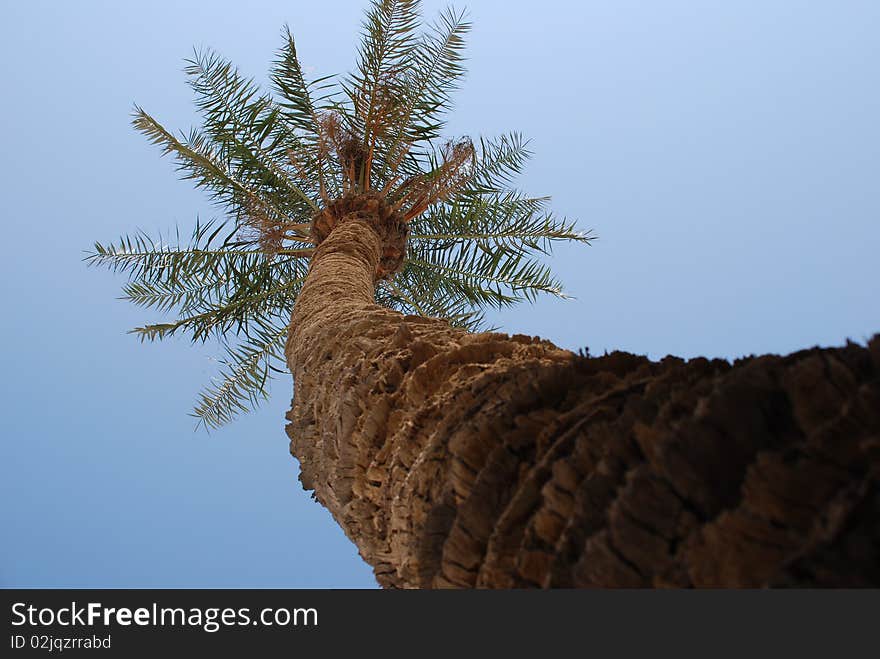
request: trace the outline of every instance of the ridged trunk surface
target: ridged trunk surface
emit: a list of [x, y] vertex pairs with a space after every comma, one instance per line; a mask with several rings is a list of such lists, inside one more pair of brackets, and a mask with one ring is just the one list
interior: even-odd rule
[[437, 320], [402, 315], [373, 304], [374, 280], [384, 245], [368, 219], [353, 216], [340, 223], [319, 247], [293, 314], [287, 354], [296, 386], [288, 427], [292, 454], [301, 462], [301, 482], [331, 512], [385, 587], [645, 587], [880, 586], [880, 337], [867, 345], [728, 361], [667, 358], [659, 362], [620, 352], [596, 358], [579, 356], [536, 338], [490, 333], [470, 334]]

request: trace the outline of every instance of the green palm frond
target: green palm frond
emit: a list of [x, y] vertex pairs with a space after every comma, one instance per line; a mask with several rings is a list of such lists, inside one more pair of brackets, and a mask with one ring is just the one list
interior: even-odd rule
[[306, 219], [318, 208], [316, 201], [319, 197], [317, 179], [308, 179], [295, 183], [295, 174], [287, 154], [301, 150], [294, 128], [285, 122], [282, 110], [268, 94], [261, 93], [253, 79], [244, 79], [231, 64], [211, 51], [196, 52], [183, 71], [190, 77], [189, 83], [196, 95], [196, 106], [201, 111], [206, 131], [210, 136], [218, 157], [237, 179], [246, 182], [253, 188], [259, 189], [262, 196], [273, 200], [273, 206], [282, 212], [282, 216], [300, 216]]
[[523, 252], [536, 251], [548, 254], [554, 241], [574, 241], [588, 243], [592, 238], [591, 233], [579, 231], [574, 222], [558, 218], [545, 210], [549, 199], [545, 197], [527, 197], [515, 191], [505, 193], [458, 200], [446, 205], [434, 207], [415, 222], [409, 239], [415, 243], [431, 243], [435, 249], [439, 246], [450, 247], [458, 243], [471, 242], [490, 247], [497, 245]]
[[377, 303], [385, 305], [407, 314], [429, 317], [444, 318], [453, 326], [473, 332], [484, 328], [484, 311], [471, 302], [472, 294], [463, 295], [455, 285], [444, 287], [442, 278], [438, 283], [438, 278], [415, 267], [405, 267], [392, 281], [384, 282], [377, 288]]
[[452, 93], [458, 89], [460, 81], [465, 73], [463, 52], [465, 47], [465, 37], [472, 25], [465, 19], [465, 13], [448, 9], [440, 14], [439, 19], [422, 38], [415, 51], [409, 75], [406, 105], [400, 128], [408, 131], [411, 139], [427, 141], [439, 138], [444, 125], [443, 116], [451, 107]]
[[340, 190], [335, 186], [330, 155], [323, 151], [320, 123], [320, 115], [335, 106], [335, 98], [339, 91], [333, 83], [335, 76], [331, 75], [306, 82], [297, 54], [295, 42], [289, 28], [285, 26], [283, 32], [284, 44], [278, 52], [270, 74], [272, 85], [280, 97], [276, 102], [285, 123], [296, 131], [302, 148], [287, 154], [299, 180], [310, 181], [312, 186], [317, 182], [319, 196], [337, 196]]
[[[294, 38], [288, 27], [284, 26], [283, 33], [285, 41], [278, 53], [270, 77], [275, 89], [281, 97], [277, 104], [289, 126], [299, 131], [300, 137], [315, 139], [319, 134], [317, 119], [318, 110], [312, 97], [312, 89], [326, 81], [332, 79], [331, 75], [321, 81], [310, 83], [306, 81], [298, 58]], [[333, 88], [331, 84], [323, 88]]]
[[415, 0], [379, 0], [369, 9], [363, 23], [362, 38], [359, 50], [357, 70], [341, 85], [350, 104], [351, 111], [345, 116], [351, 128], [363, 135], [363, 140], [368, 149], [375, 144], [376, 139], [389, 128], [398, 124], [398, 118], [405, 89], [405, 72], [411, 63], [417, 42], [419, 22], [419, 2]]
[[554, 278], [549, 267], [538, 260], [526, 257], [519, 251], [499, 245], [489, 248], [477, 242], [467, 242], [453, 248], [437, 249], [415, 246], [411, 248], [403, 269], [417, 270], [425, 280], [434, 281], [439, 289], [457, 291], [476, 307], [503, 308], [522, 301], [533, 301], [542, 293], [564, 298], [568, 297], [563, 291], [561, 283]]
[[223, 155], [202, 132], [192, 128], [189, 134], [176, 137], [156, 120], [140, 108], [135, 106], [133, 126], [147, 136], [152, 143], [162, 147], [163, 155], [172, 154], [176, 157], [179, 171], [183, 173], [183, 180], [194, 180], [197, 188], [205, 188], [212, 199], [226, 207], [235, 216], [240, 218], [244, 209], [254, 206], [259, 207], [269, 214], [281, 218], [285, 216], [278, 199], [263, 193], [253, 182], [242, 178], [230, 168]]
[[288, 280], [278, 281], [262, 272], [253, 279], [242, 277], [232, 295], [219, 301], [205, 305], [195, 313], [177, 319], [172, 322], [160, 322], [134, 328], [130, 331], [144, 340], [152, 341], [162, 339], [182, 332], [190, 335], [193, 342], [204, 341], [213, 336], [221, 340], [230, 333], [248, 336], [252, 325], [263, 323], [270, 317], [283, 314], [284, 310], [291, 308], [305, 280], [304, 276]]
[[92, 252], [85, 259], [89, 265], [104, 266], [114, 272], [122, 272], [134, 279], [156, 280], [197, 264], [200, 269], [197, 274], [202, 274], [206, 271], [216, 271], [215, 262], [219, 255], [232, 251], [228, 246], [234, 242], [235, 230], [229, 230], [228, 223], [212, 220], [205, 223], [197, 219], [188, 244], [182, 244], [178, 228], [175, 232], [174, 242], [161, 236], [154, 239], [141, 230], [130, 236], [122, 236], [117, 243], [95, 243]]
[[513, 132], [494, 139], [481, 138], [478, 160], [472, 179], [465, 194], [477, 195], [484, 194], [494, 194], [506, 192], [523, 170], [526, 163], [532, 154], [528, 147], [528, 143], [520, 133]]
[[[162, 300], [162, 295], [170, 289], [172, 295], [181, 293], [180, 285], [184, 281], [193, 282], [193, 277], [178, 278], [171, 286], [167, 280], [151, 284], [142, 280], [134, 283], [140, 285], [133, 292], [148, 300], [158, 296], [163, 303], [153, 303], [162, 310], [174, 309], [183, 316], [171, 322], [158, 322], [130, 330], [142, 339], [151, 341], [168, 337], [181, 332], [189, 335], [193, 342], [206, 340], [212, 336], [221, 339], [230, 333], [248, 335], [250, 325], [285, 312], [291, 308], [305, 280], [307, 264], [298, 257], [276, 256], [269, 258], [264, 254], [250, 256], [244, 262], [244, 267], [230, 267], [212, 281], [208, 280], [209, 294], [197, 297], [183, 295], [175, 305], [169, 300]], [[195, 289], [204, 284], [204, 280], [196, 280]], [[226, 262], [235, 262], [234, 256]]]
[[193, 341], [204, 341], [211, 337], [223, 339], [230, 333], [247, 335], [254, 323], [261, 323], [290, 309], [304, 281], [308, 265], [307, 255], [294, 248], [270, 255], [246, 243], [234, 241], [234, 234], [224, 233], [225, 224], [198, 223], [188, 244], [153, 239], [144, 233], [122, 238], [117, 244], [103, 245], [97, 242], [87, 261], [93, 265], [101, 265], [129, 275], [129, 282], [123, 286], [123, 298], [141, 307], [180, 316], [171, 321], [154, 323], [131, 330], [143, 340], [157, 340], [180, 333], [188, 334]]
[[517, 132], [494, 138], [443, 140], [444, 120], [464, 74], [465, 37], [471, 28], [463, 13], [448, 9], [422, 33], [418, 0], [373, 0], [364, 20], [356, 69], [349, 76], [306, 79], [290, 29], [284, 28], [282, 44], [270, 69], [271, 93], [211, 50], [196, 51], [184, 68], [203, 124], [175, 135], [137, 105], [132, 125], [176, 161], [178, 171], [222, 208], [228, 220], [197, 222], [188, 240], [178, 235], [152, 237], [140, 231], [108, 244], [96, 243], [85, 261], [127, 276], [122, 298], [163, 317], [131, 331], [144, 341], [184, 335], [193, 341], [217, 340], [225, 352], [219, 376], [199, 396], [194, 413], [204, 427], [216, 427], [257, 406], [268, 394], [267, 384], [273, 372], [284, 372], [284, 345], [290, 313], [305, 280], [315, 243], [309, 224], [332, 202], [345, 194], [378, 193], [410, 224], [410, 239], [402, 268], [376, 285], [375, 302], [404, 313], [442, 318], [469, 331], [483, 328], [484, 311], [535, 300], [539, 295], [566, 297], [561, 284], [543, 259], [559, 241], [589, 243], [593, 236], [549, 211], [549, 198], [529, 195], [513, 187], [530, 156], [527, 142]]
[[268, 396], [267, 386], [273, 371], [282, 371], [284, 363], [284, 345], [288, 329], [286, 325], [276, 322], [260, 323], [243, 342], [235, 346], [225, 345], [227, 357], [222, 362], [221, 375], [200, 393], [193, 414], [206, 428], [217, 428], [227, 423], [240, 413], [247, 412], [259, 406]]

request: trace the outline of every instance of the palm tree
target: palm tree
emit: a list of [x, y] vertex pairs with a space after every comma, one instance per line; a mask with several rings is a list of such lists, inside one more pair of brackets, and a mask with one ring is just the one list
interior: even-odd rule
[[289, 30], [270, 77], [278, 97], [265, 94], [214, 53], [196, 53], [187, 70], [205, 121], [203, 128], [177, 138], [141, 109], [135, 109], [135, 126], [177, 159], [184, 174], [206, 189], [230, 212], [228, 224], [197, 224], [188, 245], [137, 235], [110, 245], [97, 244], [90, 260], [128, 273], [127, 299], [179, 317], [133, 330], [148, 341], [187, 331], [196, 342], [217, 337], [230, 353], [224, 378], [202, 394], [195, 413], [206, 426], [220, 425], [261, 400], [268, 376], [284, 361], [294, 376], [294, 398], [287, 429], [304, 485], [333, 515], [386, 587], [865, 585], [880, 583], [880, 450], [880, 339], [858, 346], [728, 362], [668, 358], [658, 363], [620, 352], [598, 358], [570, 353], [540, 339], [477, 331], [483, 309], [564, 293], [539, 256], [558, 240], [589, 242], [591, 236], [547, 212], [545, 197], [531, 197], [511, 187], [529, 152], [518, 134], [494, 140], [442, 140], [443, 116], [462, 74], [461, 53], [468, 26], [462, 14], [448, 11], [423, 35], [415, 0], [376, 0], [367, 13], [357, 70], [343, 80], [305, 80]]

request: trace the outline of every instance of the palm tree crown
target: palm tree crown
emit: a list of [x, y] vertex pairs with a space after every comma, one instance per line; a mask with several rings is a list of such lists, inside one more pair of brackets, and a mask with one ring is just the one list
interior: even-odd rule
[[332, 227], [334, 213], [344, 212], [347, 200], [368, 195], [404, 221], [408, 235], [406, 253], [379, 273], [375, 302], [406, 313], [438, 317], [471, 330], [481, 326], [483, 309], [508, 306], [544, 293], [564, 297], [561, 286], [540, 258], [556, 240], [590, 242], [591, 236], [547, 211], [548, 197], [530, 197], [512, 186], [529, 155], [526, 142], [516, 133], [493, 139], [442, 139], [445, 113], [462, 77], [464, 38], [469, 29], [463, 13], [447, 10], [421, 34], [418, 0], [374, 0], [365, 17], [356, 71], [343, 78], [305, 79], [289, 29], [270, 73], [273, 93], [266, 93], [213, 51], [196, 52], [185, 70], [203, 118], [203, 127], [176, 136], [138, 106], [132, 124], [174, 158], [183, 176], [206, 190], [228, 215], [224, 221], [197, 222], [189, 239], [169, 241], [139, 232], [110, 244], [96, 243], [86, 260], [127, 274], [123, 298], [174, 318], [131, 330], [150, 341], [185, 332], [195, 341], [218, 339], [227, 353], [220, 376], [200, 395], [194, 413], [205, 426], [216, 427], [260, 403], [272, 372], [284, 370], [283, 350], [292, 306], [306, 277], [313, 249]]

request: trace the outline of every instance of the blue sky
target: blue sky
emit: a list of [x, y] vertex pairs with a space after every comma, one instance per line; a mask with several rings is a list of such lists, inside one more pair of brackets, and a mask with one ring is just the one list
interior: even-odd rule
[[[218, 350], [177, 341], [142, 346], [124, 331], [153, 317], [116, 300], [122, 279], [82, 265], [83, 249], [140, 228], [154, 233], [218, 214], [202, 194], [176, 178], [172, 164], [128, 126], [134, 101], [172, 128], [186, 128], [197, 120], [181, 69], [193, 46], [211, 46], [262, 81], [288, 22], [307, 70], [316, 76], [351, 68], [364, 2], [4, 2], [0, 36], [3, 221], [6, 248], [0, 261], [3, 310], [0, 338], [5, 376], [0, 383], [0, 585], [107, 587], [375, 587], [371, 572], [332, 520], [299, 486], [282, 427], [292, 383], [276, 380], [270, 404], [216, 433], [194, 433], [189, 413], [196, 393], [214, 372]], [[495, 2], [470, 2], [472, 22], [469, 73], [450, 124], [450, 134], [491, 135], [518, 129], [531, 139], [535, 155], [520, 184], [532, 193], [553, 195], [553, 208], [601, 236], [592, 247], [559, 248], [552, 260], [575, 301], [544, 301], [492, 316], [507, 331], [541, 335], [569, 348], [725, 358], [864, 340], [880, 329], [880, 227], [880, 4], [872, 0], [804, 3], [784, 0], [593, 1]], [[426, 2], [429, 18], [446, 3]]]

